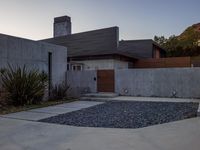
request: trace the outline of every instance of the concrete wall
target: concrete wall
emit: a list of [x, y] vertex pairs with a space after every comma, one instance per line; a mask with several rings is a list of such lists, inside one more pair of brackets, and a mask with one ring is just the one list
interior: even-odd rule
[[128, 69], [129, 65], [129, 62], [126, 61], [114, 60], [114, 69]]
[[97, 74], [95, 70], [94, 70], [86, 71], [67, 71], [66, 78], [67, 76], [67, 83], [70, 87], [69, 94], [69, 96], [75, 97], [79, 97], [81, 94], [88, 93], [96, 93], [97, 91], [96, 81], [93, 79], [97, 77]]
[[83, 69], [86, 70], [94, 70], [103, 69], [101, 70], [106, 69], [127, 69], [128, 67], [128, 62], [124, 61], [117, 60], [111, 59], [104, 59], [102, 60], [93, 60], [77, 61], [73, 61], [73, 63], [76, 63], [83, 64]]
[[118, 93], [122, 95], [141, 96], [149, 96], [168, 97], [172, 97], [174, 92], [176, 93], [176, 97], [189, 98], [200, 98], [200, 68], [170, 68], [166, 69], [142, 69], [116, 70], [115, 73], [115, 87], [116, 93]]
[[[134, 96], [140, 96], [161, 97], [174, 97], [172, 96], [183, 98], [200, 98], [200, 68], [164, 68], [162, 69], [123, 69], [115, 70], [115, 92], [121, 95]], [[67, 82], [71, 88], [70, 95], [77, 97], [85, 93], [97, 93], [97, 84], [94, 80], [97, 76], [96, 70], [92, 70], [88, 71], [67, 71]]]
[[[162, 69], [123, 69], [115, 70], [115, 92], [121, 95], [134, 96], [167, 97], [174, 97], [172, 96], [183, 98], [200, 98], [200, 68], [166, 68]], [[82, 94], [87, 93], [97, 93], [96, 81], [94, 81], [94, 77], [98, 77], [97, 76], [96, 70], [91, 70], [89, 71], [73, 71], [67, 72], [67, 82], [71, 88], [70, 94], [73, 96], [78, 97]]]
[[41, 42], [38, 42], [30, 40], [14, 37], [6, 35], [0, 34], [0, 68], [2, 68], [7, 67], [8, 63], [15, 66], [21, 66], [25, 65], [29, 68], [35, 68], [45, 72], [48, 73], [48, 53], [51, 52], [52, 54], [52, 82], [53, 84], [57, 84], [64, 81], [65, 80], [65, 76], [67, 64], [67, 48], [65, 47], [50, 44]]

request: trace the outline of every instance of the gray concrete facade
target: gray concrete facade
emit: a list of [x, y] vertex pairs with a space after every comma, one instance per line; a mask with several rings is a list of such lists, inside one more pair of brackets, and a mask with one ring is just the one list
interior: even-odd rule
[[0, 68], [5, 68], [9, 64], [12, 66], [21, 66], [26, 65], [26, 67], [32, 69], [30, 68], [38, 69], [47, 73], [48, 73], [49, 61], [49, 53], [51, 53], [52, 57], [52, 83], [55, 84], [65, 81], [65, 77], [67, 66], [67, 48], [65, 47], [55, 45], [42, 42], [39, 42], [20, 38], [6, 35], [0, 34]]
[[[200, 98], [200, 68], [165, 68], [161, 69], [115, 69], [115, 92], [123, 96], [134, 96], [155, 97], [166, 97], [189, 98]], [[80, 94], [89, 93], [93, 93], [97, 92], [96, 81], [93, 79], [98, 77], [95, 70], [92, 71], [86, 71], [68, 72], [67, 77], [68, 75], [68, 83], [72, 83], [71, 90], [74, 96], [80, 96]], [[85, 90], [89, 88], [91, 90]]]
[[69, 94], [69, 96], [76, 97], [78, 97], [82, 95], [80, 94], [91, 93], [96, 93], [97, 91], [97, 87], [95, 79], [97, 76], [97, 74], [95, 70], [89, 70], [85, 71], [67, 71], [66, 78], [67, 76], [67, 83], [70, 87]]
[[138, 69], [116, 70], [115, 73], [115, 88], [116, 92], [122, 95], [135, 96], [166, 97], [192, 98], [200, 98], [200, 68], [165, 68], [161, 69]]

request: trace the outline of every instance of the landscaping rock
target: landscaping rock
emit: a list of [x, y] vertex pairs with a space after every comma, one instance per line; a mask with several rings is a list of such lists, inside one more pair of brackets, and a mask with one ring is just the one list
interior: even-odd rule
[[180, 120], [197, 116], [198, 103], [185, 103], [163, 102], [140, 102], [119, 101], [115, 102], [107, 102], [103, 104], [80, 110], [69, 113], [63, 114], [45, 119], [39, 121], [44, 122], [60, 124], [76, 126], [87, 127], [93, 127], [116, 128], [140, 128], [149, 126], [159, 124]]

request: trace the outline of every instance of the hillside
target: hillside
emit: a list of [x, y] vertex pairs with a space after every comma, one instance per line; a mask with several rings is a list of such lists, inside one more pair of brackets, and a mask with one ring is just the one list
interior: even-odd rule
[[198, 23], [186, 28], [186, 30], [184, 32], [177, 36], [173, 35], [168, 38], [168, 39], [163, 36], [160, 37], [156, 36], [155, 35], [154, 40], [164, 48], [165, 48], [167, 52], [167, 56], [170, 57], [188, 56], [200, 56], [200, 23]]
[[177, 39], [181, 42], [181, 41], [189, 43], [187, 42], [197, 42], [200, 38], [200, 23], [196, 23], [198, 24], [195, 24], [187, 28], [183, 33], [178, 36], [177, 35]]

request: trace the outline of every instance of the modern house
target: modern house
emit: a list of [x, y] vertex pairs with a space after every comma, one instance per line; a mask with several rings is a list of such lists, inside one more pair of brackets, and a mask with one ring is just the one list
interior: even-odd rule
[[[188, 98], [200, 98], [200, 92], [199, 80], [200, 73], [199, 66], [200, 62], [199, 59], [193, 61], [190, 57], [178, 58], [165, 58], [166, 53], [165, 50], [152, 40], [119, 40], [119, 27], [114, 27], [108, 28], [73, 34], [71, 32], [71, 18], [67, 16], [55, 18], [54, 23], [54, 36], [53, 38], [36, 41], [0, 34], [0, 68], [6, 67], [8, 63], [12, 65], [20, 66], [25, 65], [29, 68], [35, 68], [48, 73], [51, 84], [58, 84], [65, 81], [69, 84], [71, 89], [70, 94], [76, 97], [86, 93], [111, 92], [122, 95], [137, 96], [149, 96], [170, 97], [172, 96]], [[140, 69], [142, 68], [152, 68], [150, 69]], [[153, 68], [163, 68], [161, 69], [151, 69]]]
[[[73, 91], [80, 91], [73, 95], [84, 92], [115, 92], [115, 71], [122, 69], [128, 69], [133, 68], [136, 62], [141, 59], [156, 59], [164, 57], [166, 53], [164, 49], [160, 47], [157, 43], [150, 39], [144, 40], [128, 40], [130, 41], [123, 40], [119, 40], [119, 27], [113, 27], [96, 30], [85, 32], [73, 34], [71, 32], [71, 18], [67, 16], [59, 17], [54, 19], [54, 36], [53, 38], [41, 40], [41, 41], [49, 43], [63, 46], [67, 47], [68, 51], [68, 65], [67, 67], [69, 71], [74, 71], [75, 75], [68, 74], [67, 76], [69, 85], [70, 84]], [[81, 70], [90, 71], [95, 71], [96, 73], [90, 75], [88, 71], [83, 77], [83, 75], [78, 78], [85, 81], [80, 81], [75, 78], [70, 78], [79, 75]], [[86, 82], [86, 86], [90, 84], [94, 88], [89, 88], [89, 91], [84, 85], [83, 89], [79, 89], [83, 86], [83, 82]], [[90, 80], [86, 77], [91, 76]], [[77, 83], [80, 86], [76, 86]]]
[[143, 40], [119, 41], [119, 27], [114, 27], [108, 28], [85, 32], [73, 34], [71, 32], [71, 18], [67, 16], [62, 16], [64, 17], [59, 17], [54, 19], [54, 37], [49, 39], [41, 40], [47, 42], [53, 44], [64, 46], [68, 48], [68, 70], [98, 70], [107, 69], [105, 70], [112, 69], [122, 69], [133, 68], [134, 62], [140, 59], [149, 58], [158, 58], [165, 57], [165, 50], [160, 47], [157, 43], [152, 40]]

